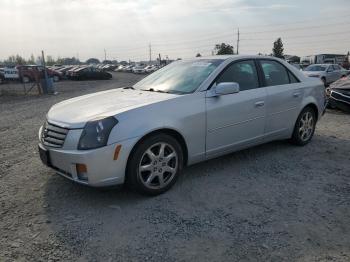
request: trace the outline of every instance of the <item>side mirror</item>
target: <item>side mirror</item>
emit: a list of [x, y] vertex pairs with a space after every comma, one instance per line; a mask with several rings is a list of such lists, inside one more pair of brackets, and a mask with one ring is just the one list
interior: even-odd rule
[[239, 84], [235, 82], [223, 82], [218, 84], [217, 84], [214, 89], [216, 95], [221, 96], [219, 95], [224, 95], [238, 93], [240, 90]]

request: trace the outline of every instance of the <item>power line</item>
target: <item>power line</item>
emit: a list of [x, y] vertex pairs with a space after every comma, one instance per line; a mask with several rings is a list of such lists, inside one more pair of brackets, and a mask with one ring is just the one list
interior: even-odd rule
[[[174, 45], [185, 44], [197, 42], [202, 42], [208, 40], [217, 40], [218, 38], [222, 38], [226, 37], [229, 38], [231, 34], [229, 33], [219, 33], [217, 34], [210, 34], [208, 37], [208, 33], [205, 37], [195, 38], [197, 39], [181, 40], [182, 41], [174, 40], [165, 41], [161, 40], [160, 41], [154, 40], [152, 41], [153, 45], [153, 46]], [[271, 30], [260, 31], [244, 32], [240, 32], [241, 35], [244, 35], [259, 34], [271, 32], [271, 33], [278, 32], [283, 31], [281, 32], [286, 32], [311, 29], [318, 28], [322, 28], [339, 25], [345, 25], [350, 24], [350, 20], [349, 22], [344, 22], [328, 24], [323, 25], [311, 26], [303, 26], [302, 28], [298, 28]], [[139, 49], [137, 50], [143, 49], [145, 48], [144, 44], [143, 46], [139, 46], [130, 48], [131, 47], [122, 46], [118, 47], [119, 50], [123, 49], [124, 50], [134, 50]], [[275, 25], [278, 26], [282, 26], [280, 23], [279, 25]], [[258, 26], [254, 28], [261, 27], [259, 26]], [[295, 23], [291, 23], [289, 25], [293, 24]]]
[[[350, 31], [341, 31], [339, 32], [335, 32], [323, 34], [311, 35], [310, 34], [305, 36], [305, 35], [290, 36], [288, 37], [295, 38], [313, 38], [313, 37], [334, 35], [350, 33]], [[247, 41], [247, 40], [251, 41], [255, 41], [257, 40], [261, 41], [266, 40], [271, 40], [271, 38], [248, 38], [246, 39], [240, 39]], [[287, 36], [286, 38], [288, 38]]]
[[[316, 18], [307, 18], [309, 19], [298, 20], [297, 22], [289, 23], [282, 23], [264, 24], [254, 25], [244, 26], [240, 26], [241, 30], [243, 28], [259, 28], [274, 27], [278, 27], [282, 26], [300, 24], [304, 24], [309, 21], [314, 22]], [[328, 19], [332, 19], [336, 20], [340, 18], [347, 18], [349, 14], [348, 15], [348, 11], [343, 12], [345, 13], [339, 13], [335, 16], [331, 15], [326, 15], [322, 16], [322, 18], [325, 22]]]
[[244, 32], [241, 34], [245, 35], [258, 34], [269, 33], [282, 32], [280, 31], [286, 32], [302, 30], [306, 30], [311, 29], [328, 27], [332, 26], [345, 25], [349, 26], [350, 22], [349, 20], [349, 22], [337, 23], [330, 24], [324, 25], [310, 26], [306, 26], [295, 28], [285, 29], [273, 30], [269, 30], [253, 32]]

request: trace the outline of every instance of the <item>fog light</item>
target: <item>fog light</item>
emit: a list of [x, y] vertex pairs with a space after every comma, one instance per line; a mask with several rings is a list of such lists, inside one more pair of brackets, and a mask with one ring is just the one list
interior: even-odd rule
[[77, 175], [79, 180], [87, 181], [88, 179], [87, 172], [87, 168], [85, 164], [76, 164], [76, 169]]

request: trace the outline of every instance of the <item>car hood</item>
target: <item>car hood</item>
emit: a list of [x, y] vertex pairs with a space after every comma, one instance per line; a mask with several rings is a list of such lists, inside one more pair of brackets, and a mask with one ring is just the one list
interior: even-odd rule
[[344, 77], [346, 78], [342, 78], [330, 85], [331, 90], [332, 89], [335, 89], [350, 90], [350, 77]]
[[55, 105], [50, 109], [47, 115], [47, 120], [53, 124], [68, 128], [83, 128], [86, 122], [101, 117], [105, 117], [112, 116], [125, 111], [158, 102], [174, 98], [179, 95], [156, 92], [143, 91], [118, 88], [120, 89], [116, 89], [90, 94], [66, 100]]

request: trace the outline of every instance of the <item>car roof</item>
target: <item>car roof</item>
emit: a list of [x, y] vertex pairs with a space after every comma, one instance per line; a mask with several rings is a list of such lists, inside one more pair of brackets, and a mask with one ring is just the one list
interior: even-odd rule
[[220, 60], [224, 61], [229, 60], [233, 60], [231, 61], [242, 59], [267, 59], [279, 61], [283, 60], [272, 56], [258, 55], [214, 55], [212, 56], [206, 56], [198, 57], [190, 59], [184, 59], [184, 61], [191, 61], [200, 60]]
[[334, 65], [336, 64], [312, 64], [309, 66], [325, 66]]

